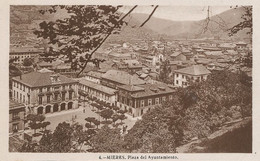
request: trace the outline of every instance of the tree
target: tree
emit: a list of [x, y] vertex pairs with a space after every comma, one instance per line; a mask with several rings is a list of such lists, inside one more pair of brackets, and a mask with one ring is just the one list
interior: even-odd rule
[[170, 77], [173, 75], [171, 75], [172, 73], [170, 65], [170, 61], [168, 60], [167, 60], [163, 62], [160, 67], [160, 70], [158, 79], [163, 82], [168, 84], [172, 84], [173, 82], [173, 77]]
[[[246, 33], [252, 35], [253, 30], [252, 23], [253, 22], [252, 19], [252, 6], [242, 6], [242, 8], [244, 11], [244, 13], [241, 18], [244, 20], [241, 22], [240, 22], [234, 26], [229, 29], [229, 36], [233, 36], [233, 35], [238, 33], [240, 31], [245, 29], [249, 29], [250, 30]], [[236, 9], [237, 9], [237, 7], [233, 8]]]
[[[55, 13], [64, 10], [68, 13], [66, 18], [48, 22], [44, 21], [40, 24], [40, 30], [36, 30], [34, 33], [38, 36], [48, 40], [49, 44], [53, 44], [49, 49], [49, 55], [56, 56], [60, 55], [64, 56], [67, 60], [67, 62], [70, 62], [73, 69], [80, 69], [78, 75], [85, 69], [86, 65], [90, 62], [94, 63], [99, 68], [99, 63], [105, 61], [100, 59], [92, 58], [92, 56], [94, 53], [104, 42], [110, 35], [118, 32], [124, 23], [124, 19], [129, 13], [120, 18], [120, 14], [117, 10], [122, 6], [64, 6], [51, 6], [51, 8], [47, 10], [43, 10], [39, 11], [43, 14], [47, 13]], [[129, 11], [135, 10], [136, 6]]]
[[100, 124], [100, 121], [96, 120], [95, 120], [92, 122], [96, 125], [97, 129]]
[[29, 66], [33, 65], [33, 59], [29, 58], [25, 58], [23, 61], [23, 65], [28, 67]]
[[126, 116], [124, 114], [120, 114], [122, 115], [119, 115], [119, 118], [121, 121], [122, 124], [122, 121], [126, 119]]
[[109, 128], [108, 125], [104, 125], [96, 134], [96, 135], [91, 138], [90, 141], [92, 147], [94, 152], [102, 152], [113, 153], [118, 152], [116, 153], [123, 152], [124, 152], [123, 143], [123, 139], [120, 134], [120, 129], [118, 128]]
[[104, 118], [105, 118], [106, 122], [108, 118], [109, 120], [113, 114], [113, 110], [109, 109], [104, 109], [106, 110], [101, 111], [100, 116]]
[[[96, 58], [92, 58], [92, 56], [97, 50], [107, 39], [111, 34], [115, 34], [119, 32], [123, 25], [126, 24], [125, 19], [138, 5], [133, 6], [127, 13], [123, 15], [119, 10], [122, 6], [93, 6], [95, 5], [87, 6], [67, 6], [61, 5], [59, 6], [52, 6], [46, 10], [41, 10], [40, 13], [44, 14], [48, 13], [52, 14], [58, 12], [62, 10], [67, 12], [66, 18], [61, 18], [54, 21], [48, 21], [50, 22], [43, 21], [40, 25], [40, 29], [34, 32], [37, 36], [48, 40], [48, 43], [50, 46], [46, 54], [46, 58], [51, 57], [51, 58], [60, 56], [66, 58], [67, 62], [71, 63], [71, 67], [76, 70], [79, 69], [77, 76], [81, 74], [86, 67], [88, 63], [92, 62], [94, 64], [98, 67], [101, 62], [106, 61]], [[145, 25], [147, 21], [151, 18], [153, 14], [158, 7], [158, 4], [153, 10], [149, 16], [140, 26], [141, 27]]]
[[87, 117], [85, 120], [90, 123], [91, 126], [91, 123], [95, 121], [96, 119], [93, 117]]
[[73, 129], [70, 125], [69, 123], [63, 122], [64, 123], [59, 123], [55, 130], [54, 131], [52, 139], [52, 144], [53, 152], [69, 152], [71, 150], [72, 144], [72, 139]]

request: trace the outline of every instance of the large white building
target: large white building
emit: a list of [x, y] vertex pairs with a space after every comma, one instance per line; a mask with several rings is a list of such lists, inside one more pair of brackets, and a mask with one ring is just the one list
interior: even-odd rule
[[188, 86], [188, 82], [191, 81], [199, 81], [206, 80], [208, 76], [211, 72], [205, 67], [202, 65], [194, 65], [192, 66], [180, 69], [174, 71], [174, 85], [178, 87], [184, 87]]
[[26, 112], [29, 112], [37, 114], [42, 114], [56, 112], [64, 110], [73, 109], [78, 107], [78, 103], [77, 99], [78, 89], [77, 91], [78, 82], [65, 76], [58, 74], [46, 69], [42, 69], [41, 71], [33, 72], [21, 75], [12, 79], [12, 97], [16, 102], [24, 104], [26, 107]]
[[9, 58], [12, 59], [17, 59], [14, 62], [14, 63], [21, 64], [23, 63], [24, 59], [28, 58], [32, 58], [33, 59], [40, 55], [40, 54], [44, 52], [42, 51], [37, 49], [31, 48], [12, 48], [14, 49], [10, 49], [10, 51]]

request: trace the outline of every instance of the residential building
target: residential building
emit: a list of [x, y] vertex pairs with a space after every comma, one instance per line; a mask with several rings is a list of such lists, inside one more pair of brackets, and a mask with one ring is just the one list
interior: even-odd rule
[[77, 96], [77, 92], [78, 94], [77, 88], [78, 82], [63, 75], [61, 75], [47, 69], [42, 69], [42, 70], [24, 74], [20, 76], [12, 78], [12, 87], [13, 99], [19, 103], [23, 103], [26, 107], [26, 113], [30, 113], [41, 114], [49, 113], [76, 108], [78, 107]]
[[116, 105], [117, 101], [117, 90], [108, 87], [100, 84], [95, 83], [91, 81], [83, 79], [82, 78], [79, 82], [79, 87], [78, 92], [79, 90], [79, 96], [81, 99], [85, 99], [86, 96], [94, 98], [94, 97], [107, 103], [108, 103], [113, 106]]
[[173, 61], [186, 61], [187, 59], [187, 57], [183, 54], [182, 53], [177, 51], [178, 52], [175, 52], [172, 54], [170, 56]]
[[174, 71], [174, 85], [178, 87], [184, 87], [188, 86], [188, 81], [199, 81], [206, 80], [208, 76], [211, 72], [205, 67], [202, 65], [192, 65], [192, 66], [180, 69]]
[[12, 59], [17, 59], [13, 62], [19, 64], [22, 64], [25, 58], [31, 58], [33, 59], [37, 57], [42, 53], [43, 53], [43, 51], [33, 48], [12, 48], [11, 50], [10, 48], [9, 58]]
[[247, 49], [247, 43], [241, 41], [241, 42], [236, 43], [236, 50], [243, 50]]
[[89, 81], [96, 82], [94, 83], [100, 84], [101, 78], [103, 74], [102, 72], [96, 71], [88, 71], [90, 72], [86, 73], [86, 76], [84, 78]]
[[119, 92], [118, 93], [118, 105], [120, 109], [125, 110], [131, 115], [134, 117], [140, 116], [156, 106], [162, 104], [164, 101], [172, 99], [175, 91], [174, 89], [170, 87], [163, 83], [156, 84], [152, 84], [148, 83], [150, 84], [136, 85], [123, 85], [118, 87]]
[[101, 80], [101, 84], [109, 87], [115, 89], [117, 89], [118, 86], [123, 85], [136, 85], [145, 84], [146, 82], [138, 77], [137, 75], [132, 75], [124, 71], [116, 70], [110, 70], [106, 72], [106, 73], [102, 75]]
[[18, 131], [24, 130], [24, 124], [25, 110], [25, 106], [21, 103], [15, 102], [17, 101], [9, 100], [9, 133], [20, 132]]

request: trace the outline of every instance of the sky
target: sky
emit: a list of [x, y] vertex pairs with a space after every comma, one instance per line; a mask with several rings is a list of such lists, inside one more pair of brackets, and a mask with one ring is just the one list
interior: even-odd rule
[[[193, 21], [205, 19], [207, 16], [207, 10], [208, 6], [159, 6], [153, 15], [154, 17], [172, 20], [175, 21]], [[210, 16], [212, 16], [223, 12], [230, 9], [230, 6], [209, 6], [210, 12]], [[152, 12], [153, 8], [152, 6], [139, 6], [132, 12], [135, 13], [144, 13], [149, 14]], [[129, 11], [132, 6], [126, 6], [122, 8], [121, 11], [125, 13]]]

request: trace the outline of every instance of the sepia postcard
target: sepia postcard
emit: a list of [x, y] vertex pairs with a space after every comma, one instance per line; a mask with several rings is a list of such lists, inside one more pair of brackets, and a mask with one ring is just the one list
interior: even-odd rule
[[1, 2], [0, 12], [1, 44], [2, 53], [1, 66], [1, 118], [2, 126], [0, 134], [1, 154], [0, 160], [17, 161], [46, 161], [139, 160], [242, 160], [259, 160], [259, 102], [257, 98], [260, 84], [258, 79], [259, 49], [259, 5], [257, 1], [248, 2], [240, 1], [175, 1], [100, 1], [96, 2], [86, 1], [14, 1]]

